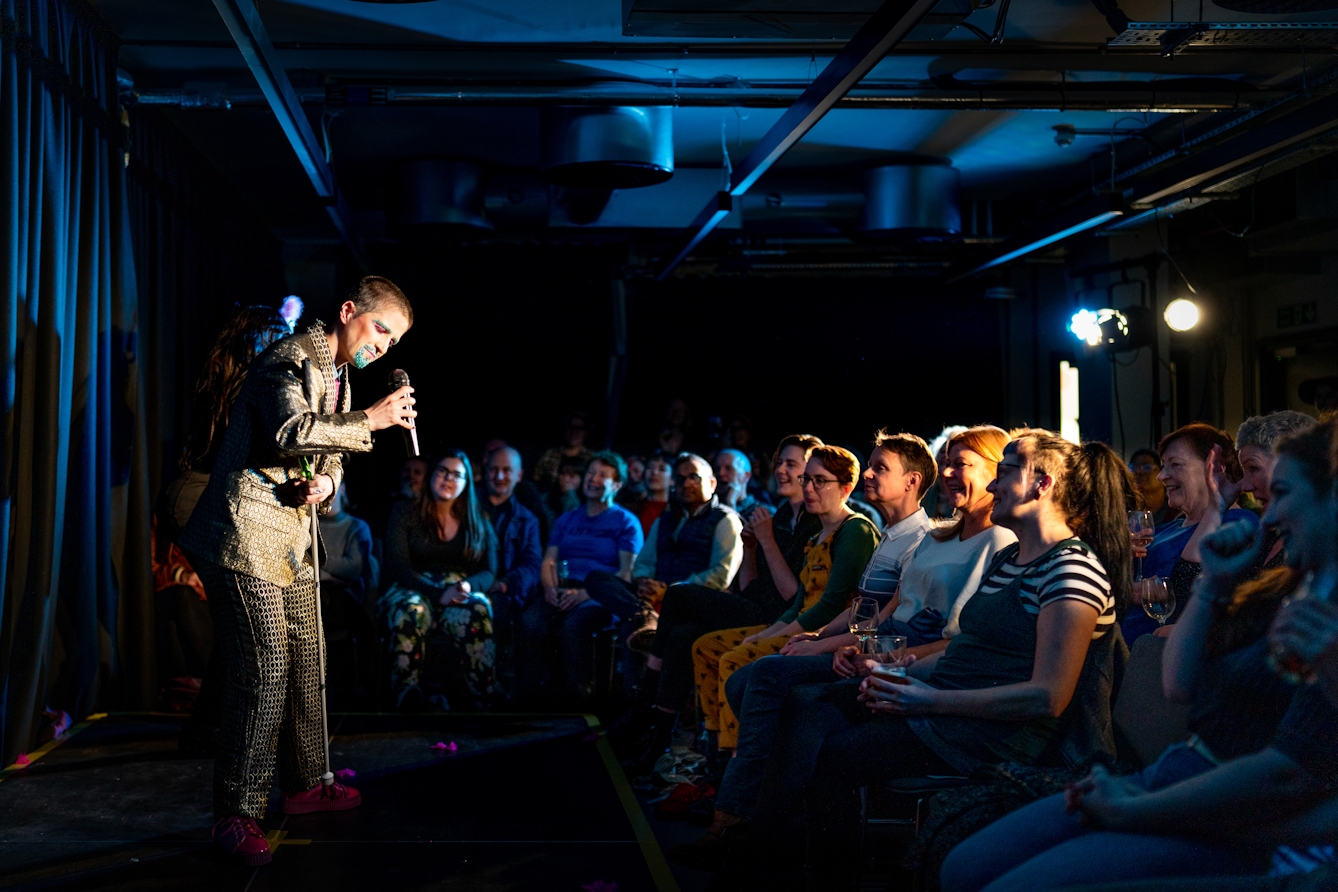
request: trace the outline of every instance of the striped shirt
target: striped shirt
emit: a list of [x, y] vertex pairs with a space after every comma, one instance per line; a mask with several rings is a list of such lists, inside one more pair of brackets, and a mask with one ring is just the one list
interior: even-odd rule
[[997, 567], [981, 585], [978, 594], [986, 595], [998, 592], [1006, 587], [1021, 575], [1020, 592], [1024, 609], [1031, 615], [1037, 615], [1045, 605], [1061, 600], [1072, 599], [1091, 605], [1098, 611], [1099, 616], [1093, 640], [1105, 634], [1115, 622], [1115, 605], [1106, 571], [1096, 555], [1071, 545], [1050, 552], [1038, 561], [1020, 566], [1010, 559]]

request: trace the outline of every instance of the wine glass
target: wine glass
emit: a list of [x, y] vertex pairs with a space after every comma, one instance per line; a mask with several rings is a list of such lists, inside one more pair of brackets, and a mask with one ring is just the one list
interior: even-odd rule
[[874, 664], [872, 668], [874, 673], [885, 677], [901, 678], [906, 675], [906, 667], [897, 664], [907, 656], [907, 637], [898, 635], [879, 635], [869, 640], [869, 653]]
[[848, 628], [851, 634], [856, 636], [859, 640], [862, 652], [866, 643], [875, 632], [878, 625], [879, 604], [872, 598], [856, 597], [851, 605], [848, 621]]
[[[1153, 512], [1144, 510], [1130, 510], [1128, 514], [1128, 526], [1134, 546], [1145, 550], [1153, 540], [1155, 529], [1155, 518]], [[1142, 557], [1136, 557], [1134, 561], [1134, 580], [1142, 579]]]
[[1176, 598], [1166, 579], [1161, 577], [1153, 577], [1138, 580], [1138, 584], [1141, 595], [1143, 609], [1148, 616], [1156, 620], [1160, 626], [1164, 626], [1176, 609]]

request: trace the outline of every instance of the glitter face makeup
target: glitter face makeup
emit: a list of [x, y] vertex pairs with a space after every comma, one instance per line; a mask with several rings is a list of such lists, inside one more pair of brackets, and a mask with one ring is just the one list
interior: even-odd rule
[[359, 369], [364, 369], [371, 364], [375, 357], [375, 349], [369, 345], [365, 345], [357, 351], [353, 357], [353, 365]]

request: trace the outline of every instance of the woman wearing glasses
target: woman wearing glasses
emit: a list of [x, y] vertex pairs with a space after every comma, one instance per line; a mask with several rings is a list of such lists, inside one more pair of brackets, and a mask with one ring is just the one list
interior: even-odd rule
[[[391, 584], [378, 603], [381, 616], [392, 634], [392, 685], [401, 711], [420, 711], [430, 704], [449, 710], [448, 692], [472, 707], [486, 706], [493, 692], [495, 656], [490, 602], [484, 593], [493, 583], [497, 565], [494, 530], [478, 507], [470, 463], [464, 451], [448, 450], [434, 463], [426, 485], [415, 500], [396, 503], [389, 520], [386, 543], [386, 572]], [[425, 650], [430, 646], [449, 648], [449, 654], [433, 654], [430, 665], [447, 664], [447, 672], [424, 677]]]
[[718, 747], [730, 750], [737, 745], [738, 723], [724, 696], [724, 684], [734, 671], [764, 656], [778, 653], [795, 634], [819, 630], [845, 610], [879, 541], [879, 533], [871, 521], [850, 509], [846, 502], [860, 474], [859, 458], [843, 448], [823, 444], [812, 449], [804, 474], [800, 476], [805, 511], [821, 521], [821, 529], [806, 543], [804, 564], [798, 578], [801, 597], [794, 597], [785, 611], [772, 625], [743, 627], [712, 632], [697, 639], [693, 647], [694, 675], [707, 729], [719, 732]]

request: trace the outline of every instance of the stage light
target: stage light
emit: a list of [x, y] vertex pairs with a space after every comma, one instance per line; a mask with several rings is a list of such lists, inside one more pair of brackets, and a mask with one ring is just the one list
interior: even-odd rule
[[1081, 309], [1072, 316], [1067, 328], [1076, 337], [1093, 347], [1104, 345], [1117, 351], [1127, 348], [1130, 336], [1129, 318], [1121, 311], [1110, 308], [1102, 308], [1097, 310]]
[[1076, 313], [1072, 317], [1067, 329], [1079, 339], [1095, 347], [1100, 341], [1100, 327], [1097, 314], [1087, 309], [1081, 309]]
[[1200, 312], [1198, 307], [1193, 301], [1183, 298], [1179, 298], [1170, 302], [1166, 307], [1164, 313], [1164, 319], [1169, 328], [1177, 332], [1185, 332], [1195, 327], [1200, 320]]

